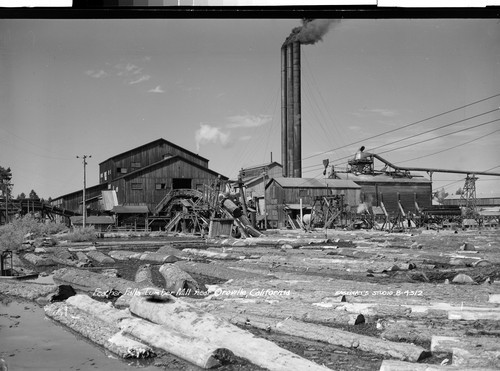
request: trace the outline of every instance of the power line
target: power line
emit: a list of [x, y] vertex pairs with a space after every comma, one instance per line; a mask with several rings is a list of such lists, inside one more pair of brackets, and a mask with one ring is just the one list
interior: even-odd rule
[[[394, 151], [400, 149], [423, 143], [454, 134], [465, 131], [470, 130], [482, 126], [487, 125], [500, 120], [500, 119], [497, 119], [469, 127], [435, 137], [410, 144], [393, 149], [388, 150], [380, 153], [386, 153]], [[372, 149], [377, 149], [409, 139], [443, 128], [449, 126], [459, 123], [470, 118], [464, 119], [453, 123], [442, 126], [438, 128], [422, 132], [423, 133], [413, 135], [402, 139], [372, 148]], [[339, 161], [350, 157], [348, 156], [340, 158], [331, 161]], [[495, 110], [484, 113], [485, 114], [498, 110], [499, 109], [495, 109]], [[478, 117], [478, 115], [471, 117], [472, 118]]]
[[[385, 151], [381, 152], [381, 154], [387, 153], [427, 142], [458, 133], [476, 128], [482, 126], [487, 125], [500, 120], [500, 119], [496, 119], [476, 125], [449, 133], [444, 134], [439, 136], [403, 146]], [[420, 134], [418, 134], [393, 142], [373, 148], [376, 149], [408, 139], [423, 134], [430, 132], [427, 131]], [[458, 147], [469, 143], [475, 140], [483, 138], [496, 132], [500, 130], [498, 129], [488, 134], [462, 144], [449, 148], [450, 149]], [[310, 168], [311, 170], [305, 172], [313, 171], [322, 167], [319, 163], [318, 165], [312, 165], [302, 168], [306, 169]], [[340, 161], [348, 158], [351, 156], [344, 156], [344, 157], [332, 160], [331, 159], [331, 163]], [[443, 127], [452, 125], [448, 124]], [[436, 153], [444, 152], [444, 150]]]
[[423, 158], [428, 157], [454, 149], [460, 147], [478, 140], [489, 136], [499, 131], [500, 131], [500, 129], [498, 129], [491, 132], [489, 133], [476, 138], [460, 144], [455, 146], [450, 147], [446, 149], [429, 154], [410, 159], [398, 162], [400, 163], [404, 163], [415, 160]]
[[376, 138], [386, 134], [392, 133], [418, 124], [448, 114], [468, 107], [485, 101], [496, 97], [500, 96], [500, 93], [473, 102], [450, 110], [409, 124], [400, 127], [360, 140], [351, 143], [340, 147], [335, 148], [316, 154], [303, 158], [303, 160], [322, 155], [332, 151], [344, 148], [367, 141], [368, 140]]
[[[465, 131], [482, 126], [498, 121], [500, 121], [500, 119], [497, 119], [487, 122], [470, 127], [462, 129], [449, 133], [445, 134], [432, 138], [424, 140], [410, 144], [392, 149], [381, 152], [380, 151], [381, 154], [390, 152], [409, 147], [415, 145], [427, 142], [441, 138], [450, 135]], [[387, 145], [392, 144], [399, 142], [400, 141], [398, 141], [386, 144]], [[381, 146], [373, 148], [375, 149], [380, 148], [386, 145]], [[424, 133], [421, 134], [425, 134], [425, 131]]]

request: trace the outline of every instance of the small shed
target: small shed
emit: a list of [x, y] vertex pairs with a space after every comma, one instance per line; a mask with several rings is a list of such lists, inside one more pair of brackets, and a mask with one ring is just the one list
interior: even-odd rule
[[266, 205], [268, 216], [268, 222], [280, 228], [284, 227], [287, 216], [286, 210], [296, 210], [298, 205], [302, 204], [303, 211], [307, 213], [313, 206], [315, 201], [319, 197], [328, 196], [343, 195], [344, 203], [351, 207], [356, 208], [360, 201], [360, 186], [350, 180], [331, 179], [299, 178], [280, 177], [271, 179], [267, 182], [265, 189]]
[[[92, 226], [98, 231], [102, 232], [107, 230], [111, 226], [115, 224], [115, 220], [113, 216], [87, 216], [86, 219], [86, 226], [88, 227]], [[70, 216], [71, 225], [77, 227], [83, 227], [83, 216]]]
[[112, 211], [116, 214], [116, 225], [128, 229], [145, 229], [148, 224], [148, 218], [149, 210], [148, 206], [144, 205], [123, 205], [119, 206], [114, 206]]

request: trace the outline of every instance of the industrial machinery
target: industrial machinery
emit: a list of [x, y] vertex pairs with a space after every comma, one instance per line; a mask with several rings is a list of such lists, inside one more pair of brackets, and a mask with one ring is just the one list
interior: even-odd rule
[[[473, 217], [477, 214], [476, 209], [476, 190], [475, 183], [478, 178], [476, 175], [500, 176], [500, 173], [496, 173], [470, 170], [457, 170], [398, 166], [393, 164], [385, 159], [374, 153], [364, 152], [365, 148], [363, 145], [356, 153], [353, 159], [348, 161], [348, 168], [346, 172], [358, 175], [362, 174], [367, 175], [375, 176], [384, 174], [390, 176], [395, 179], [400, 178], [404, 178], [411, 179], [418, 176], [411, 173], [412, 171], [421, 172], [425, 172], [429, 175], [431, 183], [433, 173], [442, 173], [465, 174], [466, 176], [461, 199], [461, 206], [464, 211], [463, 213], [465, 217]], [[374, 159], [381, 161], [384, 165], [382, 169], [378, 170], [374, 169]], [[456, 214], [456, 210], [449, 210], [449, 207], [445, 213], [452, 214]], [[432, 213], [431, 207], [426, 210]]]

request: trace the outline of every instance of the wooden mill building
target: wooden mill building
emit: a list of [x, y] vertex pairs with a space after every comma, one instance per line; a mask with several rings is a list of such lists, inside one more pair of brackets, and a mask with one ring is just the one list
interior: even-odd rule
[[[91, 187], [86, 188], [86, 205], [89, 210], [90, 214], [98, 214], [102, 212], [115, 210], [121, 213], [135, 213], [146, 214], [152, 212], [171, 190], [190, 189], [203, 191], [204, 185], [212, 185], [219, 179], [224, 180], [228, 178], [208, 168], [209, 160], [162, 138], [154, 141], [116, 155], [104, 161], [99, 164], [99, 184]], [[79, 190], [53, 199], [52, 204], [64, 209], [82, 212], [83, 192]]]
[[360, 197], [360, 186], [350, 180], [329, 179], [303, 178], [278, 177], [270, 179], [266, 184], [265, 189], [266, 208], [268, 213], [268, 222], [276, 227], [281, 228], [285, 226], [288, 214], [295, 219], [300, 211], [300, 202], [302, 199], [302, 208], [304, 212], [309, 213], [311, 209], [315, 206], [315, 202], [322, 197], [335, 196], [342, 196], [343, 203], [348, 206], [355, 209], [359, 203]]
[[374, 174], [335, 173], [335, 176], [339, 179], [353, 181], [361, 187], [360, 194], [360, 201], [370, 206], [379, 206], [383, 203], [388, 213], [392, 215], [398, 214], [399, 210], [398, 201], [406, 212], [418, 213], [417, 207], [421, 209], [430, 207], [432, 204], [432, 182], [426, 178], [416, 176], [410, 177], [396, 176], [388, 174]]

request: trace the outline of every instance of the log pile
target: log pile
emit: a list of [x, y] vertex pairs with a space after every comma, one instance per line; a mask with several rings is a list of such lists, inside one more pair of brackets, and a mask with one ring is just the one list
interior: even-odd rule
[[[373, 358], [373, 370], [448, 370], [452, 371], [500, 369], [500, 284], [499, 234], [465, 235], [472, 243], [463, 241], [465, 237], [449, 234], [443, 239], [430, 232], [417, 235], [358, 232], [340, 232], [328, 239], [317, 236], [280, 236], [248, 238], [243, 240], [211, 240], [205, 244], [190, 243], [184, 250], [181, 242], [161, 247], [158, 251], [132, 251], [117, 249], [108, 254], [117, 264], [130, 260], [140, 266], [135, 276], [135, 282], [68, 267], [55, 272], [54, 278], [57, 283], [69, 284], [88, 293], [69, 298], [63, 303], [46, 306], [47, 315], [71, 328], [79, 325], [59, 315], [65, 307], [74, 316], [80, 316], [94, 324], [80, 329], [80, 333], [114, 353], [126, 356], [119, 344], [135, 338], [137, 351], [156, 348], [174, 355], [202, 368], [217, 367], [240, 357], [269, 370], [325, 370], [321, 362], [313, 362], [307, 353], [293, 352], [258, 334], [268, 334], [272, 340], [279, 336], [311, 347], [332, 346], [341, 354], [366, 354]], [[92, 299], [97, 286], [103, 292], [123, 295], [115, 302], [106, 304]], [[165, 281], [158, 287], [153, 287], [153, 269]], [[0, 282], [0, 292], [14, 292], [11, 285]], [[88, 256], [98, 263], [97, 254], [88, 252]], [[199, 297], [183, 294], [199, 291]], [[326, 366], [337, 369], [338, 364], [332, 362]], [[30, 298], [40, 297], [43, 293], [35, 293]], [[37, 286], [30, 286], [33, 291], [42, 289]], [[460, 248], [468, 243], [468, 249]]]

